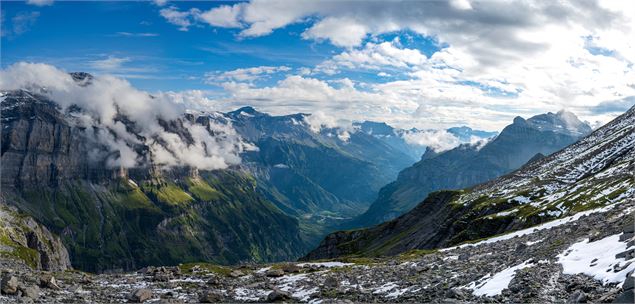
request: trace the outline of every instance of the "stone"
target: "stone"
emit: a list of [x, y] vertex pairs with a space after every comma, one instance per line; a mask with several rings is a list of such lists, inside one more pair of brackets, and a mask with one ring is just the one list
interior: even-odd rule
[[23, 298], [24, 297], [26, 297], [34, 300], [39, 298], [40, 294], [40, 289], [38, 286], [32, 285], [34, 286], [29, 286], [21, 288]]
[[587, 298], [586, 294], [582, 291], [578, 291], [580, 290], [576, 291], [570, 296], [568, 303], [586, 303], [587, 299]]
[[281, 269], [270, 269], [266, 271], [266, 276], [269, 277], [279, 277], [284, 276], [285, 272]]
[[287, 292], [276, 289], [275, 288], [272, 292], [267, 295], [267, 302], [278, 302], [287, 300], [291, 299], [291, 294]]
[[245, 275], [244, 274], [242, 271], [238, 270], [232, 270], [234, 271], [230, 272], [229, 276], [235, 278], [237, 278]]
[[445, 296], [448, 298], [459, 299], [464, 299], [465, 297], [465, 293], [461, 290], [457, 288], [452, 288], [447, 291]]
[[216, 277], [214, 277], [216, 276], [212, 277], [206, 282], [208, 285], [212, 285], [215, 286], [220, 284], [220, 280]]
[[288, 273], [298, 273], [301, 271], [301, 267], [297, 266], [296, 264], [288, 263], [289, 264], [284, 264], [281, 269], [285, 272]]
[[209, 290], [205, 290], [199, 294], [199, 299], [197, 300], [201, 303], [212, 303], [221, 302], [223, 298], [224, 297], [220, 294], [216, 292]]
[[340, 284], [338, 280], [335, 277], [331, 276], [330, 276], [325, 279], [324, 284], [327, 287], [333, 288], [337, 288]]
[[18, 280], [15, 276], [7, 274], [7, 275], [3, 276], [3, 277], [0, 284], [0, 291], [4, 294], [12, 295], [17, 293], [18, 291]]
[[60, 288], [54, 276], [50, 275], [44, 275], [40, 277], [39, 282], [39, 286], [43, 288], [47, 288], [57, 290], [61, 289]]
[[149, 289], [145, 288], [141, 288], [133, 291], [129, 294], [128, 298], [130, 302], [139, 303], [140, 303], [144, 302], [152, 297], [152, 291]]

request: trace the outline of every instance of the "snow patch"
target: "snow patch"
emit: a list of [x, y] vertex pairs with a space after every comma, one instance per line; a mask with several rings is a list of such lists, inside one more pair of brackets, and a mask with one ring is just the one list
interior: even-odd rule
[[588, 239], [574, 244], [562, 253], [558, 255], [558, 263], [562, 264], [564, 274], [573, 274], [582, 273], [592, 277], [600, 281], [604, 284], [609, 283], [620, 283], [624, 281], [628, 272], [635, 269], [634, 259], [626, 260], [623, 258], [615, 258], [616, 255], [627, 250], [626, 243], [619, 241], [620, 234], [616, 234], [590, 243]]
[[473, 294], [477, 296], [485, 295], [490, 297], [501, 294], [502, 291], [507, 288], [509, 284], [514, 277], [517, 271], [526, 268], [531, 267], [531, 260], [528, 260], [520, 264], [503, 270], [497, 273], [490, 277], [489, 274], [485, 276], [479, 280], [471, 283], [465, 288], [473, 290]]

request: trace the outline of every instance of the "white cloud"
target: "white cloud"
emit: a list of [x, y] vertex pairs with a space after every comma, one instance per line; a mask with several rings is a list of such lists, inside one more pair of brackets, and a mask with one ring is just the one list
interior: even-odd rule
[[365, 25], [358, 23], [351, 19], [347, 18], [326, 18], [315, 24], [301, 35], [304, 39], [324, 40], [328, 40], [333, 44], [337, 46], [349, 47], [359, 45], [368, 34], [368, 29]]
[[428, 58], [418, 50], [398, 47], [399, 41], [396, 39], [392, 41], [387, 41], [379, 43], [369, 42], [360, 48], [348, 50], [334, 56], [330, 59], [318, 65], [314, 70], [318, 72], [326, 72], [326, 74], [333, 74], [343, 68], [352, 70], [367, 69], [376, 70], [388, 68], [406, 70], [417, 68], [421, 68], [424, 64], [428, 63]]
[[160, 15], [168, 21], [168, 22], [178, 26], [180, 31], [188, 31], [190, 26], [191, 26], [198, 15], [200, 14], [200, 10], [194, 8], [187, 11], [179, 11], [175, 6], [171, 6], [160, 10]]
[[243, 27], [239, 20], [239, 13], [240, 15], [243, 7], [241, 4], [231, 6], [227, 5], [223, 5], [217, 8], [201, 13], [198, 17], [204, 22], [210, 25], [218, 27], [233, 28]]
[[[165, 166], [191, 166], [203, 169], [220, 169], [240, 162], [240, 153], [250, 146], [245, 144], [230, 125], [224, 125], [212, 122], [209, 126], [202, 126], [181, 118], [190, 100], [186, 98], [176, 98], [171, 94], [159, 94], [154, 97], [145, 92], [133, 88], [127, 81], [111, 76], [98, 76], [91, 79], [89, 85], [80, 85], [67, 73], [49, 65], [20, 62], [10, 66], [0, 72], [0, 88], [10, 90], [23, 88], [44, 94], [56, 102], [64, 109], [72, 105], [78, 105], [83, 111], [75, 116], [74, 123], [85, 127], [87, 140], [94, 140], [93, 148], [89, 154], [92, 158], [106, 161], [109, 166], [132, 167], [147, 164], [147, 155], [137, 154], [133, 146], [143, 141], [137, 135], [149, 140], [143, 142], [149, 149], [153, 162]], [[190, 133], [191, 141], [167, 131], [158, 120], [174, 121]], [[130, 133], [124, 125], [116, 118], [120, 115], [124, 115], [134, 123], [135, 134]]]
[[[11, 28], [3, 28], [1, 30], [1, 35], [4, 37], [16, 37], [25, 33], [29, 31], [35, 24], [40, 15], [40, 12], [20, 12], [11, 18]], [[2, 23], [3, 27], [4, 27], [4, 11], [2, 11]]]
[[260, 67], [242, 68], [229, 71], [219, 71], [209, 72], [205, 74], [206, 82], [209, 84], [217, 84], [221, 82], [229, 81], [246, 82], [250, 82], [277, 73], [290, 71], [291, 69], [286, 66], [258, 66]]
[[26, 3], [31, 5], [40, 6], [47, 6], [52, 5], [54, 1], [52, 0], [27, 0]]
[[160, 35], [157, 33], [153, 33], [141, 32], [137, 33], [129, 32], [118, 32], [114, 35], [124, 37], [157, 37]]
[[427, 130], [425, 131], [409, 131], [403, 134], [402, 136], [406, 142], [412, 145], [416, 145], [429, 147], [438, 152], [449, 150], [461, 144], [460, 140], [456, 137], [450, 133], [445, 130]]
[[91, 61], [90, 64], [93, 68], [100, 70], [108, 70], [113, 71], [118, 70], [122, 68], [123, 64], [127, 63], [131, 61], [131, 59], [127, 57], [118, 57], [110, 56], [104, 59]]
[[152, 0], [152, 2], [156, 5], [160, 7], [165, 6], [168, 2], [168, 0]]

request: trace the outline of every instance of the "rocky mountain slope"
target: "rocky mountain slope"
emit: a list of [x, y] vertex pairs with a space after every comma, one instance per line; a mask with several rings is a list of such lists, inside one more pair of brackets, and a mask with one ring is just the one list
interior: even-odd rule
[[[635, 268], [635, 243], [634, 232], [635, 200], [628, 201], [582, 212], [528, 229], [466, 245], [436, 250], [414, 250], [389, 258], [350, 258], [333, 261], [257, 265], [251, 264], [229, 267], [206, 264], [183, 264], [176, 267], [147, 267], [134, 272], [96, 275], [74, 271], [49, 273], [34, 271], [22, 264], [0, 257], [0, 268], [4, 269], [3, 292], [0, 301], [11, 303], [33, 300], [45, 302], [81, 303], [146, 302], [161, 301], [165, 303], [220, 302], [305, 302], [309, 303], [354, 302], [407, 302], [552, 303], [556, 302], [633, 303], [633, 272]], [[56, 278], [51, 285], [51, 274]]]
[[[179, 262], [208, 260], [220, 263], [236, 263], [246, 261], [269, 261], [293, 258], [303, 253], [307, 244], [302, 238], [298, 221], [280, 210], [256, 190], [256, 183], [250, 173], [238, 167], [232, 169], [207, 171], [184, 167], [173, 167], [167, 170], [152, 166], [140, 166], [129, 169], [107, 167], [107, 162], [113, 158], [111, 153], [100, 153], [107, 150], [85, 136], [88, 129], [99, 135], [101, 131], [117, 134], [115, 130], [100, 127], [82, 128], [76, 121], [81, 115], [81, 109], [71, 107], [63, 114], [58, 106], [43, 95], [25, 90], [4, 92], [2, 106], [2, 203], [17, 207], [21, 213], [31, 216], [61, 238], [68, 251], [74, 267], [95, 272], [111, 269], [132, 269], [151, 264], [175, 264]], [[191, 138], [190, 129], [183, 127], [187, 119], [197, 120], [191, 115], [164, 124], [165, 131], [185, 139]], [[154, 157], [149, 151], [146, 138], [138, 134], [137, 140], [128, 139], [141, 157]], [[135, 125], [122, 116], [118, 120], [134, 134]], [[96, 149], [104, 158], [94, 159]], [[9, 222], [2, 222], [4, 230]]]
[[[492, 179], [515, 170], [537, 155], [548, 155], [576, 141], [592, 131], [588, 125], [578, 120], [573, 113], [562, 112], [537, 115], [526, 120], [520, 117], [515, 118], [513, 123], [502, 130], [498, 136], [485, 144], [465, 144], [450, 150], [439, 153], [432, 150], [427, 150], [419, 162], [400, 172], [397, 180], [383, 187], [380, 191], [377, 199], [366, 212], [350, 223], [347, 227], [357, 227], [374, 225], [394, 218], [412, 209], [431, 192], [444, 189], [459, 189], [472, 186]], [[467, 130], [455, 129], [455, 133], [464, 134]]]
[[272, 198], [281, 209], [294, 215], [327, 213], [348, 216], [359, 214], [375, 196], [378, 189], [387, 181], [395, 177], [397, 172], [415, 161], [405, 154], [362, 132], [346, 133], [345, 138], [341, 130], [326, 127], [316, 130], [304, 120], [307, 114], [298, 114], [283, 116], [273, 116], [259, 112], [249, 106], [222, 115], [231, 122], [234, 129], [245, 139], [259, 148], [243, 154], [244, 163], [254, 172], [257, 179], [262, 182], [263, 190], [270, 193]]
[[581, 140], [554, 154], [527, 164], [517, 171], [471, 189], [452, 191], [441, 191], [432, 193], [413, 210], [396, 219], [368, 229], [338, 232], [330, 235], [307, 258], [329, 258], [347, 255], [363, 255], [368, 256], [397, 254], [412, 249], [429, 249], [449, 246], [527, 227], [594, 208], [631, 202], [635, 197], [635, 107]]

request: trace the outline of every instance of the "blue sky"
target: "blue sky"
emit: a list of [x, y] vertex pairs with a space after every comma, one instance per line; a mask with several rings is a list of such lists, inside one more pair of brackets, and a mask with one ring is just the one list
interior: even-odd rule
[[[138, 88], [153, 91], [159, 90], [218, 89], [204, 82], [203, 75], [210, 71], [223, 71], [260, 66], [287, 66], [293, 69], [315, 66], [343, 49], [327, 43], [304, 40], [299, 37], [305, 26], [301, 23], [288, 26], [267, 36], [247, 38], [238, 37], [239, 30], [198, 26], [190, 27], [188, 31], [181, 31], [162, 17], [159, 12], [162, 8], [149, 1], [131, 2], [61, 2], [45, 6], [35, 6], [22, 2], [3, 2], [3, 29], [10, 31], [15, 27], [11, 20], [17, 16], [29, 16], [30, 20], [23, 31], [2, 35], [2, 68], [20, 61], [48, 63], [69, 71], [85, 71], [93, 73], [113, 73], [126, 78]], [[404, 37], [404, 45], [418, 48], [430, 56], [438, 49], [435, 40], [410, 33], [392, 33], [378, 37], [383, 40]], [[179, 8], [185, 10], [195, 7], [204, 10], [233, 3], [221, 2], [186, 2], [178, 4]], [[376, 74], [362, 71], [348, 71], [341, 74], [349, 77], [367, 81], [379, 78]], [[100, 68], [97, 62], [109, 59], [120, 59], [120, 65]], [[283, 75], [265, 79], [261, 84], [271, 84]]]
[[[385, 121], [401, 127], [438, 128], [465, 125], [488, 130], [500, 129], [517, 115], [526, 116], [566, 108], [594, 124], [604, 123], [632, 104], [635, 88], [628, 80], [633, 78], [634, 46], [635, 19], [630, 4], [599, 1], [581, 9], [566, 1], [552, 5], [538, 1], [534, 3], [510, 3], [494, 1], [451, 0], [434, 2], [306, 1], [257, 0], [246, 2], [171, 2], [167, 1], [93, 2], [74, 2], [34, 0], [30, 2], [2, 1], [2, 69], [22, 61], [48, 64], [66, 71], [85, 71], [98, 75], [109, 74], [124, 78], [137, 88], [151, 92], [170, 92], [181, 97], [198, 98], [213, 110], [225, 110], [249, 104], [276, 115], [297, 112], [325, 112], [336, 121], [371, 119]], [[551, 10], [559, 10], [556, 18]]]

